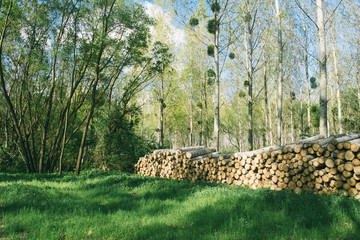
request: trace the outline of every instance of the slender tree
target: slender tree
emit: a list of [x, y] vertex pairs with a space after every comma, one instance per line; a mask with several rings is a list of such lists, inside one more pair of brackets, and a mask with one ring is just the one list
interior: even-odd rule
[[277, 39], [278, 61], [277, 65], [278, 79], [278, 93], [277, 114], [277, 118], [278, 126], [277, 124], [278, 140], [278, 145], [282, 145], [283, 117], [282, 118], [283, 94], [283, 69], [282, 65], [283, 57], [283, 50], [282, 35], [281, 16], [281, 12], [279, 0], [275, 0], [276, 15], [277, 23]]
[[324, 15], [323, 4], [322, 0], [316, 0], [317, 12], [317, 21], [319, 41], [319, 55], [320, 77], [320, 134], [326, 136], [328, 135], [327, 114], [327, 106], [328, 102], [327, 93], [327, 86], [328, 82], [327, 77], [327, 65], [326, 46], [325, 23]]

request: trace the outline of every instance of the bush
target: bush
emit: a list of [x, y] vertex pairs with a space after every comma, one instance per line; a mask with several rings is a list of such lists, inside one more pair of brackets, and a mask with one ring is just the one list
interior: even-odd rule
[[102, 159], [109, 169], [116, 170], [120, 170], [126, 172], [133, 172], [135, 164], [141, 156], [149, 153], [155, 149], [155, 143], [147, 140], [136, 133], [136, 127], [140, 121], [137, 117], [138, 109], [134, 106], [131, 111], [132, 120], [130, 120], [126, 117], [122, 117], [122, 109], [119, 107], [115, 107], [104, 120], [105, 120], [106, 128], [105, 133], [98, 144], [103, 150], [103, 157]]

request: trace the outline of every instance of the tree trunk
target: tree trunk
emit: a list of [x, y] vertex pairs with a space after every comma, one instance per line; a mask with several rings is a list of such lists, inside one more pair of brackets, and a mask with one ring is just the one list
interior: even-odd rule
[[[293, 100], [294, 99], [290, 99], [290, 103], [291, 113], [290, 117], [291, 131], [291, 142], [294, 142], [295, 141], [295, 137], [294, 122], [294, 113]], [[292, 96], [290, 97], [292, 98]]]
[[[220, 78], [219, 57], [219, 27], [216, 27], [216, 29], [214, 35], [214, 49], [215, 71], [215, 101], [214, 122], [214, 139], [217, 151], [221, 150], [220, 149], [220, 133], [219, 129], [220, 125]], [[215, 10], [214, 13], [214, 17], [215, 23], [218, 23], [219, 19], [219, 14], [217, 10]], [[217, 5], [219, 1], [215, 0], [214, 0], [214, 4]]]
[[[245, 36], [246, 34], [245, 42], [246, 56], [246, 60], [248, 92], [248, 112], [249, 120], [248, 139], [250, 151], [254, 149], [253, 125], [253, 102], [254, 104], [253, 95], [253, 76], [254, 72], [253, 65], [253, 53], [252, 32], [251, 19], [249, 18], [247, 19], [246, 20], [246, 31]], [[247, 14], [250, 15], [249, 2], [248, 0], [247, 3]]]
[[282, 145], [282, 138], [283, 120], [282, 115], [283, 95], [283, 81], [282, 64], [283, 54], [282, 39], [281, 20], [281, 16], [279, 0], [275, 0], [276, 14], [277, 21], [278, 25], [277, 27], [278, 39], [277, 43], [278, 45], [278, 63], [277, 67], [278, 75], [278, 99], [277, 108], [278, 136], [278, 145]]
[[83, 130], [83, 134], [81, 140], [78, 156], [76, 166], [76, 174], [79, 175], [81, 170], [81, 166], [83, 159], [85, 143], [86, 138], [91, 119], [94, 112], [96, 100], [96, 87], [98, 83], [98, 77], [100, 76], [97, 76], [95, 80], [94, 85], [92, 91], [92, 98], [91, 105], [90, 109], [86, 118], [86, 122]]
[[79, 152], [76, 165], [76, 174], [79, 175], [81, 170], [81, 164], [83, 159], [85, 143], [86, 138], [88, 131], [89, 126], [94, 112], [96, 101], [96, 93], [97, 87], [99, 80], [101, 71], [100, 67], [100, 63], [105, 47], [103, 43], [102, 43], [98, 54], [96, 63], [95, 68], [95, 77], [92, 89], [91, 102], [91, 104], [90, 109], [86, 118], [86, 122], [84, 127], [80, 145]]
[[5, 141], [4, 145], [6, 149], [8, 146], [9, 139], [8, 128], [8, 124], [7, 117], [5, 117], [4, 120], [4, 127]]
[[66, 139], [66, 135], [68, 124], [68, 118], [69, 108], [67, 108], [65, 116], [65, 123], [63, 136], [61, 150], [59, 160], [59, 175], [63, 174], [62, 173], [62, 162], [65, 146]]
[[323, 9], [322, 0], [316, 0], [317, 10], [317, 20], [319, 40], [319, 56], [320, 78], [320, 134], [327, 136], [328, 132], [327, 119], [327, 100], [328, 102], [327, 95], [327, 65], [326, 60], [327, 62], [326, 51], [326, 43], [325, 26]]
[[56, 76], [55, 71], [57, 55], [57, 48], [54, 53], [53, 63], [52, 66], [52, 70], [51, 85], [50, 94], [48, 100], [48, 105], [45, 122], [44, 124], [43, 131], [41, 146], [39, 164], [39, 173], [42, 173], [43, 169], [44, 156], [45, 156], [46, 149], [47, 135], [49, 127], [50, 119], [51, 117], [52, 107], [55, 95], [54, 96], [55, 84], [55, 80]]
[[272, 129], [272, 108], [270, 103], [269, 106], [269, 123], [270, 131], [269, 129], [270, 137], [270, 145], [272, 146], [274, 143]]
[[30, 149], [27, 149], [26, 147], [24, 138], [23, 133], [20, 128], [17, 117], [15, 112], [14, 107], [10, 98], [7, 91], [5, 82], [4, 71], [2, 65], [2, 55], [3, 45], [5, 38], [6, 33], [8, 24], [9, 24], [9, 19], [10, 13], [12, 9], [13, 3], [11, 0], [10, 3], [4, 22], [3, 28], [0, 37], [0, 78], [2, 91], [7, 105], [9, 109], [11, 118], [12, 118], [16, 133], [18, 137], [18, 140], [20, 144], [20, 153], [25, 163], [27, 173], [33, 172], [34, 170], [30, 163], [31, 163], [31, 158], [30, 160], [29, 153]]
[[144, 106], [142, 106], [141, 109], [141, 135], [143, 138], [144, 134]]
[[162, 147], [164, 146], [164, 103], [164, 77], [162, 73], [161, 76], [161, 92], [159, 113], [159, 146]]
[[270, 115], [269, 117], [269, 112], [268, 93], [268, 89], [267, 80], [268, 82], [267, 75], [267, 57], [264, 53], [264, 91], [265, 110], [265, 126], [266, 130], [265, 137], [266, 135], [265, 144], [267, 145], [270, 143], [271, 127], [269, 124], [270, 120], [269, 122]]
[[205, 148], [206, 147], [208, 146], [209, 132], [208, 117], [208, 113], [207, 96], [207, 76], [205, 73], [204, 84], [204, 107], [205, 125], [204, 143]]
[[[43, 165], [46, 149], [47, 135], [49, 128], [50, 120], [52, 111], [53, 103], [55, 99], [55, 95], [56, 75], [56, 69], [58, 53], [60, 42], [62, 37], [64, 33], [65, 26], [67, 22], [67, 19], [65, 19], [65, 11], [62, 16], [61, 23], [61, 24], [58, 35], [56, 37], [55, 48], [53, 54], [51, 73], [51, 87], [49, 96], [48, 101], [48, 106], [44, 125], [42, 139], [40, 154], [39, 165], [39, 173], [42, 173], [43, 169]], [[49, 171], [49, 169], [51, 159], [49, 157], [47, 165]], [[69, 15], [68, 18], [70, 17]]]
[[239, 136], [238, 137], [238, 148], [241, 153], [242, 150], [242, 126], [241, 115], [242, 117], [241, 110], [241, 100], [239, 96], [238, 103], [238, 129], [239, 127], [238, 132]]
[[191, 92], [190, 103], [190, 133], [189, 137], [190, 143], [189, 141], [191, 147], [192, 146], [193, 146], [194, 141], [193, 136], [193, 107], [192, 98], [192, 94]]
[[[356, 79], [357, 86], [358, 94], [357, 92], [358, 102], [358, 106], [360, 110], [360, 61], [356, 60], [356, 76], [355, 75]], [[360, 57], [360, 39], [358, 39], [357, 50], [357, 54], [356, 56]]]
[[334, 69], [335, 79], [336, 89], [336, 93], [338, 108], [338, 115], [339, 129], [339, 133], [342, 133], [343, 131], [342, 116], [342, 105], [341, 100], [340, 83], [338, 65], [338, 57], [336, 51], [335, 31], [335, 28], [334, 23], [333, 26], [331, 28], [331, 36], [333, 52]]
[[[200, 117], [199, 124], [199, 146], [203, 145], [202, 144], [203, 127], [203, 101], [204, 95], [203, 97], [203, 92], [201, 89], [200, 99], [200, 103], [199, 116], [200, 114], [199, 119]], [[201, 86], [203, 83], [202, 81], [202, 83]]]
[[307, 126], [308, 132], [306, 133], [310, 134], [311, 132], [311, 101], [310, 96], [311, 92], [309, 74], [308, 52], [308, 44], [307, 29], [305, 20], [306, 16], [304, 12], [303, 15], [303, 21], [304, 41], [304, 61], [306, 85], [307, 95]]
[[304, 132], [304, 119], [303, 102], [303, 91], [302, 86], [303, 88], [301, 76], [300, 72], [301, 73], [300, 69], [301, 69], [300, 51], [299, 47], [297, 50], [298, 56], [298, 67], [297, 71], [299, 81], [300, 93], [300, 136], [303, 136]]

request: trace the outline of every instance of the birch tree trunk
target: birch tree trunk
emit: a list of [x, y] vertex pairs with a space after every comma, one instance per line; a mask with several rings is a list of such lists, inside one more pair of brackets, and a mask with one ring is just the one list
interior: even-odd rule
[[239, 129], [238, 148], [241, 153], [242, 149], [242, 129], [241, 114], [241, 100], [239, 97], [238, 104], [238, 114], [239, 122], [238, 120]]
[[[203, 142], [203, 111], [204, 93], [204, 86], [202, 85], [206, 84], [206, 81], [205, 81], [201, 80], [201, 89], [200, 100], [199, 119], [200, 117], [199, 124], [199, 146], [202, 146]], [[206, 80], [206, 78], [204, 79]]]
[[334, 64], [335, 83], [336, 85], [336, 94], [337, 100], [338, 112], [339, 132], [339, 133], [343, 133], [342, 114], [342, 105], [341, 100], [340, 83], [338, 66], [338, 59], [336, 46], [335, 35], [335, 27], [334, 22], [331, 28], [331, 34], [332, 48], [332, 52]]
[[253, 129], [253, 79], [253, 70], [254, 70], [252, 65], [253, 59], [252, 33], [251, 17], [250, 12], [249, 5], [249, 1], [247, 1], [247, 7], [248, 5], [246, 20], [245, 46], [246, 52], [246, 66], [247, 70], [248, 92], [248, 109], [249, 123], [248, 138], [249, 146], [250, 150], [253, 150], [254, 146]]
[[272, 116], [271, 118], [272, 114], [272, 108], [270, 103], [269, 106], [270, 104], [269, 109], [269, 121], [270, 133], [269, 131], [270, 135], [270, 145], [272, 146], [274, 145], [274, 141], [272, 131], [271, 132], [272, 126]]
[[301, 76], [300, 72], [301, 67], [300, 50], [298, 47], [297, 51], [298, 55], [298, 61], [297, 72], [299, 81], [300, 93], [300, 124], [301, 126], [300, 131], [300, 135], [303, 136], [304, 132], [304, 119], [303, 102], [303, 88]]
[[204, 82], [204, 109], [205, 123], [204, 128], [205, 126], [204, 142], [204, 146], [207, 147], [208, 145], [209, 134], [208, 117], [208, 113], [207, 96], [207, 76], [205, 73]]
[[295, 141], [295, 137], [294, 122], [294, 109], [292, 95], [290, 101], [291, 113], [290, 117], [291, 131], [291, 142], [294, 142]]
[[190, 133], [189, 137], [190, 143], [189, 141], [190, 146], [193, 146], [194, 141], [193, 140], [193, 102], [192, 98], [193, 99], [192, 87], [191, 85], [191, 90], [190, 105]]
[[[310, 91], [311, 91], [309, 77], [309, 72], [308, 53], [308, 41], [307, 32], [306, 21], [305, 23], [306, 16], [304, 12], [303, 14], [303, 21], [304, 41], [304, 61], [306, 85], [307, 97], [307, 124], [308, 134], [310, 134], [311, 126], [311, 109], [310, 111], [311, 106]], [[303, 4], [304, 6], [304, 2], [303, 0]]]
[[275, 0], [276, 13], [276, 17], [278, 26], [277, 25], [278, 41], [277, 40], [278, 48], [278, 63], [277, 67], [278, 75], [278, 98], [277, 109], [278, 135], [278, 145], [282, 145], [282, 136], [283, 120], [282, 115], [283, 95], [283, 80], [282, 65], [283, 53], [282, 40], [281, 19], [281, 14], [279, 0]]
[[320, 134], [328, 137], [327, 114], [327, 100], [328, 102], [327, 95], [327, 69], [326, 44], [325, 25], [323, 7], [322, 0], [316, 0], [317, 10], [317, 21], [319, 40], [319, 56], [320, 78]]
[[[357, 96], [358, 98], [359, 110], [360, 108], [360, 61], [357, 61], [355, 58], [355, 64], [356, 68], [355, 79], [357, 87], [358, 92]], [[356, 54], [357, 57], [360, 57], [360, 39], [357, 39], [357, 43]]]
[[268, 119], [270, 118], [269, 113], [268, 93], [268, 89], [267, 80], [268, 82], [267, 75], [267, 66], [268, 68], [267, 61], [267, 57], [264, 53], [264, 79], [263, 77], [264, 83], [264, 92], [265, 110], [265, 122], [266, 132], [265, 137], [266, 135], [265, 143], [266, 145], [272, 144], [272, 140], [269, 139], [273, 138], [271, 136], [271, 127], [269, 124], [270, 120]]
[[[220, 108], [219, 110], [220, 104], [220, 78], [219, 57], [219, 25], [217, 25], [219, 22], [219, 13], [217, 9], [214, 12], [214, 17], [215, 23], [218, 27], [215, 28], [214, 39], [214, 48], [215, 70], [215, 102], [214, 123], [214, 138], [216, 146], [217, 151], [221, 150], [220, 149], [220, 136], [219, 132], [220, 120]], [[215, 0], [214, 0], [214, 4], [217, 5], [219, 1]]]
[[164, 77], [162, 73], [161, 78], [161, 92], [159, 112], [159, 145], [161, 148], [164, 144]]
[[[360, 109], [360, 61], [356, 61], [357, 70], [356, 73], [356, 78], [358, 94], [357, 93], [358, 99], [358, 105]], [[360, 40], [358, 40], [357, 55], [358, 56], [360, 56]]]

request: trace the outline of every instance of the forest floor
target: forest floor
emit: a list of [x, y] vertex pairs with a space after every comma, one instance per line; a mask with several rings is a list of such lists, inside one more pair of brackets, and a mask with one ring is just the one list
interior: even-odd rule
[[0, 173], [0, 239], [359, 239], [360, 231], [360, 201], [340, 195], [317, 195], [310, 193], [297, 194], [287, 191], [273, 191], [265, 189], [253, 189], [215, 184], [196, 183], [153, 178], [116, 172], [83, 172], [79, 177], [70, 172], [58, 177], [56, 174], [44, 175], [10, 174]]

